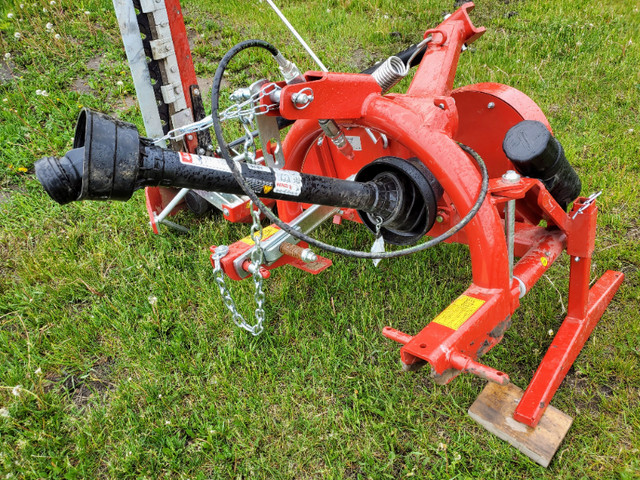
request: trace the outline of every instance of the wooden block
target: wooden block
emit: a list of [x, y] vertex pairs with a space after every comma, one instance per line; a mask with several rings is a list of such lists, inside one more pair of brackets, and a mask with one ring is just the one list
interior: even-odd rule
[[501, 386], [490, 381], [469, 409], [469, 414], [475, 421], [500, 438], [508, 442], [534, 461], [546, 468], [550, 462], [573, 422], [573, 418], [552, 406], [548, 407], [535, 429], [513, 419], [513, 413], [523, 394], [523, 390], [512, 384]]

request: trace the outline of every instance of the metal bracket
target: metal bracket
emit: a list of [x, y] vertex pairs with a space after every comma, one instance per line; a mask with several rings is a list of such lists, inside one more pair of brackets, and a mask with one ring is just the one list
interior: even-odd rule
[[[288, 224], [303, 233], [309, 233], [317, 228], [325, 221], [333, 217], [340, 209], [336, 207], [313, 205], [302, 213]], [[283, 230], [281, 230], [261, 242], [261, 247], [263, 250], [265, 264], [271, 264], [284, 255], [280, 252], [280, 247], [284, 242], [297, 243], [297, 239]], [[239, 277], [244, 278], [250, 275], [242, 267], [245, 261], [249, 259], [255, 246], [238, 257], [233, 262], [234, 268]]]
[[[278, 126], [276, 117], [264, 115], [258, 115], [255, 117], [266, 165], [272, 168], [284, 168], [285, 163], [280, 136], [280, 132]], [[254, 95], [259, 92], [262, 87], [269, 82], [266, 80], [261, 80], [250, 85], [250, 93]], [[276, 145], [272, 155], [268, 150], [268, 145], [274, 141]]]

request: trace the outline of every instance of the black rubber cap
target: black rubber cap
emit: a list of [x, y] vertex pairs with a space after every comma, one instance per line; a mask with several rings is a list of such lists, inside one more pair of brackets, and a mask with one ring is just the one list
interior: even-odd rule
[[526, 120], [520, 122], [511, 128], [505, 136], [503, 143], [503, 150], [518, 172], [524, 176], [540, 179], [549, 192], [563, 209], [581, 193], [581, 183], [579, 177], [566, 158], [561, 144], [550, 132], [544, 124], [538, 121]]
[[526, 176], [538, 178], [552, 174], [552, 170], [562, 153], [562, 148], [559, 143], [551, 134], [545, 125], [538, 121], [526, 120], [520, 122], [511, 128], [505, 136], [503, 143], [503, 150], [519, 172]]

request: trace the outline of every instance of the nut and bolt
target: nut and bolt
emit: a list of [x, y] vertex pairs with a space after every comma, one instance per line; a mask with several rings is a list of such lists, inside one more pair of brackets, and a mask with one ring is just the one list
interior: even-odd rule
[[229, 216], [230, 212], [227, 208], [223, 208], [222, 211], [224, 216]]
[[495, 108], [495, 103], [493, 102], [489, 102], [487, 106], [488, 109], [492, 109]]
[[438, 106], [439, 108], [444, 110], [445, 108], [445, 107], [444, 103], [439, 103]]
[[317, 255], [311, 250], [311, 249], [307, 248], [302, 251], [300, 256], [302, 261], [306, 263], [312, 263], [317, 261], [318, 259]]
[[520, 181], [521, 177], [516, 171], [512, 170], [509, 170], [502, 175], [502, 179], [505, 183], [514, 184], [518, 183]]

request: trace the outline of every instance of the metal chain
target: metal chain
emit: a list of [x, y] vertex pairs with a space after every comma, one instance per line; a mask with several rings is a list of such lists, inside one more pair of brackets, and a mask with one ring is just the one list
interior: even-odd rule
[[261, 246], [261, 240], [263, 236], [262, 226], [260, 220], [260, 212], [251, 204], [253, 223], [251, 229], [251, 238], [255, 244], [254, 249], [251, 254], [251, 265], [249, 269], [252, 273], [254, 284], [254, 299], [256, 304], [256, 308], [254, 314], [256, 322], [252, 325], [248, 323], [238, 310], [235, 302], [225, 281], [225, 275], [221, 265], [221, 259], [228, 254], [229, 249], [225, 244], [216, 248], [212, 257], [214, 261], [214, 279], [219, 288], [223, 303], [232, 315], [232, 319], [235, 325], [249, 332], [254, 336], [261, 334], [264, 330], [263, 323], [265, 319], [265, 312], [264, 308], [265, 296], [263, 289], [263, 278], [260, 272], [260, 268], [264, 260], [264, 252]]
[[[264, 115], [271, 111], [276, 110], [280, 105], [273, 103], [266, 105], [259, 103], [263, 98], [277, 92], [281, 88], [274, 83], [267, 85], [258, 92], [252, 95], [248, 94], [248, 89], [239, 89], [231, 95], [231, 100], [237, 102], [219, 113], [220, 122], [234, 119], [239, 120], [244, 124], [252, 122], [255, 116]], [[213, 124], [212, 114], [198, 121], [171, 130], [163, 136], [153, 140], [153, 144], [160, 144], [169, 140], [174, 141], [182, 139], [187, 134], [194, 133], [211, 128]]]
[[[232, 315], [232, 319], [236, 326], [246, 330], [254, 336], [261, 334], [264, 329], [265, 312], [264, 308], [265, 296], [263, 289], [263, 278], [260, 271], [264, 260], [264, 251], [261, 245], [263, 230], [260, 218], [260, 211], [250, 202], [252, 221], [250, 237], [255, 244], [251, 253], [251, 263], [248, 269], [252, 274], [254, 285], [254, 298], [256, 305], [254, 313], [255, 321], [253, 325], [249, 324], [239, 312], [225, 281], [225, 276], [221, 266], [221, 260], [229, 251], [228, 246], [220, 246], [216, 248], [212, 258], [214, 262], [214, 278], [219, 288], [223, 302]], [[248, 89], [240, 89], [234, 92], [229, 98], [236, 103], [219, 114], [220, 121], [235, 119], [239, 120], [245, 132], [244, 142], [242, 144], [242, 152], [236, 156], [246, 161], [255, 162], [255, 145], [252, 127], [256, 116], [265, 114], [279, 106], [275, 104], [261, 105], [259, 101], [280, 89], [277, 85], [272, 83], [267, 85], [255, 94], [251, 95]]]

